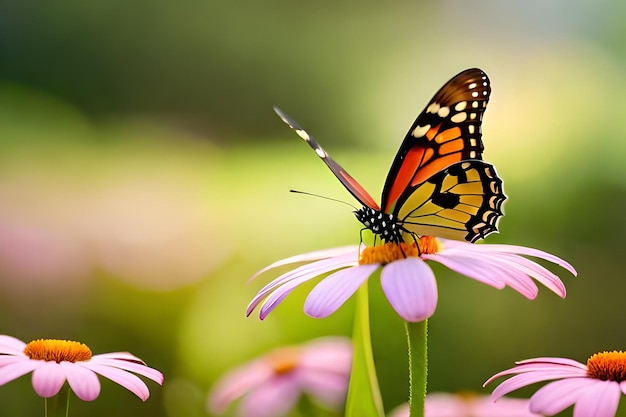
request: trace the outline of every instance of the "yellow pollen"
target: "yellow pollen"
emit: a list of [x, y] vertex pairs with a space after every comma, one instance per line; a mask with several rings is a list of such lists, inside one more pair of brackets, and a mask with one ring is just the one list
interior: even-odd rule
[[421, 236], [418, 240], [420, 254], [433, 254], [441, 251], [441, 245], [439, 241], [436, 237], [430, 236]]
[[297, 367], [301, 354], [300, 348], [292, 347], [283, 347], [275, 350], [266, 355], [264, 358], [272, 368], [275, 374], [279, 375], [288, 373], [292, 371]]
[[619, 382], [626, 380], [626, 352], [622, 351], [614, 351], [597, 353], [591, 356], [587, 361], [587, 375], [592, 378], [603, 380], [607, 380]]
[[410, 244], [403, 242], [397, 244], [392, 242], [386, 243], [380, 246], [366, 247], [361, 253], [359, 261], [359, 265], [370, 264], [380, 264], [384, 265], [389, 263], [409, 257], [418, 257], [422, 254], [428, 254], [437, 253], [440, 249], [440, 243], [435, 237], [427, 236], [422, 236], [417, 241], [417, 246], [415, 242]]
[[40, 339], [29, 342], [24, 349], [24, 354], [31, 359], [35, 360], [54, 361], [58, 363], [64, 361], [71, 362], [86, 361], [92, 358], [92, 353], [88, 346], [78, 342], [66, 340], [46, 339]]

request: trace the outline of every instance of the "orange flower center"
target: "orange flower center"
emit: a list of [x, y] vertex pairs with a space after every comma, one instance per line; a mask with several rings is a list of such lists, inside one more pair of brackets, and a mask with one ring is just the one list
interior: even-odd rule
[[622, 351], [614, 351], [597, 353], [591, 356], [587, 361], [587, 375], [592, 378], [603, 380], [607, 380], [619, 382], [626, 380], [626, 352]]
[[88, 346], [78, 342], [66, 340], [46, 339], [40, 339], [29, 342], [24, 349], [24, 354], [31, 359], [35, 360], [54, 361], [58, 363], [65, 361], [69, 362], [86, 361], [92, 358], [92, 353]]
[[293, 347], [283, 347], [275, 350], [266, 355], [264, 358], [272, 368], [275, 374], [279, 375], [288, 373], [292, 371], [297, 367], [301, 354], [300, 349]]
[[417, 241], [417, 246], [415, 242], [410, 244], [403, 242], [398, 244], [391, 242], [378, 246], [367, 247], [362, 250], [359, 261], [359, 265], [370, 264], [380, 264], [384, 265], [389, 263], [409, 257], [418, 257], [422, 254], [430, 254], [440, 252], [441, 245], [437, 238], [429, 236], [422, 236]]

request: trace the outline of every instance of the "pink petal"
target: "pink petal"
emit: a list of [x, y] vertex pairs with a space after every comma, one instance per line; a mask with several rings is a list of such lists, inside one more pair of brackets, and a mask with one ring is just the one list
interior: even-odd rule
[[388, 300], [397, 313], [405, 320], [411, 322], [417, 322], [422, 321], [432, 316], [436, 308], [438, 298], [436, 280], [434, 274], [425, 262], [418, 258], [412, 257], [390, 263], [383, 268], [381, 275], [381, 282], [383, 290]]
[[[535, 372], [531, 372], [519, 374], [512, 377], [503, 382], [493, 390], [491, 398], [496, 399], [518, 389], [535, 383], [554, 379], [565, 378], [572, 378], [571, 371], [539, 371]], [[489, 383], [495, 376], [489, 379], [485, 384]], [[573, 378], [580, 378], [578, 376]]]
[[[164, 379], [163, 374], [159, 371], [142, 364], [135, 361], [131, 361], [127, 359], [123, 359], [113, 358], [109, 358], [105, 355], [94, 355], [89, 362], [95, 364], [117, 368], [135, 373], [145, 377], [161, 385], [162, 385]], [[129, 353], [128, 356], [138, 359]]]
[[75, 363], [66, 362], [62, 362], [59, 364], [63, 369], [70, 387], [77, 397], [84, 401], [92, 401], [96, 399], [100, 392], [100, 383], [95, 373]]
[[99, 363], [95, 363], [88, 361], [83, 362], [77, 362], [76, 364], [92, 371], [116, 383], [130, 391], [140, 398], [141, 400], [146, 401], [149, 396], [149, 390], [145, 383], [138, 377], [124, 370]]
[[317, 284], [309, 294], [304, 305], [304, 310], [307, 315], [317, 318], [323, 318], [335, 312], [369, 277], [379, 266], [378, 264], [370, 264], [368, 265], [362, 265], [341, 270], [330, 275]]
[[532, 413], [529, 409], [529, 400], [517, 398], [501, 398], [496, 402], [486, 396], [479, 396], [472, 400], [470, 400], [468, 405], [471, 411], [470, 411], [469, 415], [473, 416], [488, 417], [542, 417], [538, 414]]
[[43, 361], [31, 360], [24, 357], [11, 357], [19, 360], [14, 360], [13, 363], [7, 364], [3, 366], [0, 370], [0, 386], [5, 384], [26, 374], [36, 369], [41, 366], [46, 362]]
[[546, 252], [536, 249], [521, 246], [498, 244], [474, 244], [458, 241], [443, 239], [439, 239], [443, 242], [444, 249], [449, 248], [456, 248], [470, 251], [481, 252], [493, 252], [515, 254], [537, 257], [549, 261], [558, 265], [567, 270], [575, 276], [577, 275], [576, 270], [569, 263], [562, 259]]
[[271, 264], [257, 272], [247, 281], [249, 282], [268, 270], [293, 263], [308, 262], [328, 258], [333, 258], [348, 254], [354, 254], [354, 259], [358, 260], [359, 246], [344, 246], [335, 248], [321, 250], [305, 253], [280, 260]]
[[483, 264], [479, 264], [473, 258], [465, 257], [467, 258], [451, 256], [443, 253], [431, 254], [426, 254], [422, 255], [422, 259], [435, 261], [458, 273], [498, 289], [503, 289], [506, 285], [499, 277], [499, 270], [496, 269], [489, 266], [485, 268]]
[[587, 369], [586, 365], [574, 360], [566, 358], [554, 357], [538, 357], [540, 358], [535, 358], [518, 361], [515, 363], [518, 365], [540, 364], [547, 365], [557, 365], [554, 369], [559, 369], [558, 365], [563, 365], [570, 366], [582, 370], [586, 374]]
[[0, 335], [0, 354], [7, 354], [25, 356], [23, 352], [26, 345], [24, 342], [11, 336], [5, 335]]
[[286, 415], [295, 405], [300, 395], [300, 391], [298, 385], [294, 383], [293, 379], [288, 377], [277, 377], [251, 391], [242, 401], [238, 415], [248, 417], [280, 417]]
[[112, 352], [108, 353], [101, 354], [93, 355], [92, 360], [107, 359], [112, 359], [123, 360], [133, 362], [144, 365], [146, 365], [144, 361], [136, 356], [128, 352]]
[[588, 385], [580, 397], [574, 407], [573, 417], [614, 417], [617, 411], [621, 394], [619, 384], [614, 381], [602, 381], [596, 380], [593, 385]]
[[255, 387], [261, 385], [272, 378], [273, 372], [271, 368], [261, 361], [255, 361], [244, 365], [230, 372], [220, 379], [211, 391], [208, 402], [208, 407], [211, 412], [215, 414], [222, 414], [230, 404], [230, 403], [239, 398]]
[[[246, 315], [249, 315], [266, 296], [277, 288], [294, 281], [302, 283], [326, 273], [342, 268], [356, 265], [356, 261], [353, 257], [353, 253], [323, 260], [299, 267], [280, 276], [266, 285], [260, 290], [247, 307]], [[293, 283], [291, 288], [294, 288]]]
[[302, 351], [300, 359], [299, 367], [303, 369], [331, 371], [337, 373], [344, 373], [349, 374], [351, 368], [352, 358], [352, 344], [349, 339], [342, 337], [325, 337], [308, 343], [302, 347]]
[[[425, 415], [429, 417], [466, 417], [469, 415], [467, 402], [457, 395], [442, 393], [433, 393], [427, 395], [425, 402]], [[409, 417], [408, 404], [405, 416]], [[483, 417], [481, 414], [477, 416]]]
[[301, 372], [297, 372], [295, 377], [298, 381], [298, 384], [302, 390], [308, 393], [322, 403], [332, 408], [342, 404], [346, 397], [349, 381], [349, 373], [342, 374], [334, 372], [306, 371]]
[[565, 298], [566, 294], [566, 290], [565, 286], [558, 276], [540, 265], [520, 256], [507, 254], [499, 254], [496, 259], [504, 266], [517, 269], [526, 275], [535, 279], [562, 298]]
[[0, 367], [2, 367], [16, 363], [20, 363], [24, 362], [31, 361], [28, 357], [24, 356], [4, 355], [0, 355]]
[[538, 293], [538, 289], [530, 277], [523, 273], [505, 265], [496, 258], [497, 254], [478, 256], [467, 251], [455, 250], [449, 250], [438, 254], [423, 255], [423, 259], [431, 259], [439, 262], [451, 269], [459, 273], [487, 284], [499, 289], [507, 285], [520, 293], [529, 299], [534, 299]]
[[587, 378], [571, 378], [552, 382], [539, 389], [531, 398], [530, 403], [530, 409], [534, 412], [546, 415], [553, 415], [558, 413], [576, 403], [584, 392], [598, 381]]
[[63, 385], [66, 379], [65, 371], [59, 363], [47, 361], [43, 363], [33, 371], [32, 380], [33, 388], [39, 396], [47, 398], [51, 397], [57, 394]]

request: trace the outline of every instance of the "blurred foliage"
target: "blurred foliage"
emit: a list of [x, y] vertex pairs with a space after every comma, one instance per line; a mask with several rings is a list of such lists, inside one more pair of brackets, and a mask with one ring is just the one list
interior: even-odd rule
[[[43, 337], [72, 339], [87, 343], [95, 353], [128, 350], [166, 374], [164, 388], [149, 383], [153, 395], [145, 404], [118, 386], [103, 380], [102, 396], [92, 403], [72, 402], [72, 415], [204, 416], [206, 392], [222, 372], [272, 348], [328, 334], [351, 334], [353, 300], [328, 319], [316, 320], [302, 314], [302, 303], [311, 284], [295, 291], [263, 322], [244, 316], [245, 306], [271, 274], [245, 285], [251, 273], [277, 259], [305, 251], [357, 243], [359, 226], [346, 206], [286, 192], [295, 188], [353, 201], [315, 156], [270, 110], [275, 103], [301, 123], [376, 196], [406, 128], [440, 85], [459, 71], [477, 65], [492, 79], [493, 95], [484, 123], [485, 158], [496, 165], [508, 195], [500, 234], [486, 241], [538, 247], [571, 261], [580, 273], [576, 280], [557, 268], [569, 290], [565, 301], [544, 290], [532, 303], [510, 290], [498, 291], [436, 267], [441, 299], [430, 324], [430, 390], [435, 391], [482, 390], [482, 381], [517, 360], [539, 356], [566, 356], [580, 361], [599, 350], [626, 348], [626, 333], [620, 323], [626, 281], [622, 277], [626, 210], [624, 97], [626, 81], [625, 4], [616, 0], [596, 2], [399, 1], [392, 4], [369, 1], [297, 3], [277, 0], [261, 2], [57, 1], [0, 1], [0, 318], [1, 332], [27, 340]], [[374, 349], [387, 410], [407, 399], [405, 338], [402, 324], [383, 297], [379, 282], [371, 282]], [[25, 377], [0, 388], [1, 416], [38, 415], [44, 406]]]

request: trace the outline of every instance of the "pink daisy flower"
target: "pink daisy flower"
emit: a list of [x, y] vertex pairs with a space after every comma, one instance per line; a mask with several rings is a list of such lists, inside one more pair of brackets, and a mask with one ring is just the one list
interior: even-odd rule
[[540, 265], [522, 256], [532, 256], [556, 263], [576, 276], [576, 271], [569, 263], [555, 256], [539, 250], [519, 246], [503, 245], [475, 244], [424, 236], [419, 238], [417, 244], [391, 243], [373, 247], [342, 247], [303, 254], [276, 262], [258, 272], [253, 278], [268, 270], [284, 265], [301, 262], [310, 262], [280, 276], [261, 289], [247, 307], [247, 316], [261, 303], [260, 318], [264, 319], [293, 289], [305, 282], [327, 273], [331, 273], [314, 287], [305, 301], [304, 310], [309, 316], [323, 318], [335, 312], [377, 269], [382, 267], [381, 282], [384, 293], [395, 311], [405, 320], [411, 322], [423, 321], [434, 313], [437, 302], [437, 288], [434, 274], [424, 260], [436, 261], [465, 276], [499, 289], [509, 286], [529, 299], [537, 297], [538, 289], [533, 278], [564, 299], [566, 292], [565, 287], [559, 277]]
[[88, 347], [81, 343], [67, 340], [45, 339], [35, 340], [27, 344], [11, 336], [0, 335], [0, 386], [31, 372], [34, 391], [41, 397], [48, 398], [56, 395], [67, 380], [72, 391], [82, 400], [91, 401], [96, 399], [100, 392], [100, 383], [97, 374], [109, 379], [127, 389], [144, 401], [149, 397], [149, 390], [145, 383], [132, 373], [141, 375], [162, 385], [164, 376], [158, 371], [147, 366], [142, 360], [127, 352], [121, 352], [93, 355]]
[[621, 393], [626, 393], [626, 352], [620, 351], [596, 353], [589, 358], [586, 365], [570, 359], [560, 358], [537, 358], [516, 362], [517, 366], [499, 373], [490, 378], [485, 385], [502, 376], [515, 375], [497, 386], [492, 393], [492, 398], [497, 399], [510, 392], [534, 383], [551, 380], [556, 380], [542, 387], [530, 398], [529, 407], [530, 411], [549, 416], [554, 415], [573, 405], [573, 417], [611, 417], [615, 416], [619, 403]]
[[[425, 405], [425, 417], [541, 417], [540, 415], [530, 412], [528, 408], [529, 401], [525, 399], [503, 398], [496, 402], [488, 396], [468, 395], [462, 395], [443, 393], [433, 393], [426, 396]], [[392, 411], [389, 417], [409, 417], [409, 408], [408, 404], [404, 404]]]
[[233, 401], [242, 398], [237, 415], [244, 417], [280, 417], [286, 415], [296, 404], [302, 394], [306, 394], [323, 405], [334, 409], [341, 405], [345, 399], [349, 380], [352, 356], [352, 348], [349, 340], [341, 337], [329, 337], [312, 341], [303, 345], [279, 348], [255, 360], [230, 371], [217, 382], [209, 397], [208, 406], [210, 413], [222, 414]]

